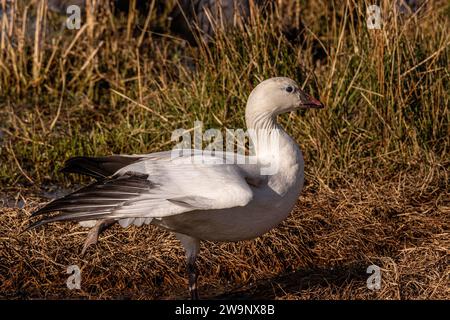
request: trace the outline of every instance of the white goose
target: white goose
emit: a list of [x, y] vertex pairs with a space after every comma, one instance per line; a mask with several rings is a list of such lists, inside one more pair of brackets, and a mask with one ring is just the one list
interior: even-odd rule
[[[274, 228], [288, 216], [294, 206], [303, 186], [304, 176], [304, 164], [301, 151], [295, 142], [276, 122], [277, 115], [302, 108], [323, 108], [322, 104], [302, 91], [294, 81], [288, 78], [278, 77], [263, 81], [250, 93], [245, 114], [247, 127], [255, 132], [253, 139], [256, 154], [252, 157], [226, 153], [202, 154], [202, 162], [193, 160], [198, 151], [194, 151], [192, 155], [175, 156], [169, 151], [143, 155], [98, 157], [77, 157], [67, 160], [63, 171], [87, 175], [97, 178], [96, 182], [66, 196], [50, 202], [31, 216], [46, 215], [42, 219], [30, 225], [29, 229], [51, 222], [72, 220], [92, 226], [85, 243], [83, 253], [90, 244], [96, 243], [99, 233], [111, 224], [118, 222], [125, 227], [132, 223], [138, 226], [151, 223], [174, 232], [186, 250], [190, 292], [193, 299], [198, 298], [196, 282], [197, 278], [195, 263], [201, 240], [218, 241], [236, 241], [255, 238]], [[246, 161], [236, 161], [237, 157], [244, 157]], [[222, 161], [231, 157], [235, 161]]]

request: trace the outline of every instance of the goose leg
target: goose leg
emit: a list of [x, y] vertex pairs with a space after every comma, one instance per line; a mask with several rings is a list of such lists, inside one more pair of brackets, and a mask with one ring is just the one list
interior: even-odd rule
[[84, 255], [89, 246], [97, 243], [99, 235], [105, 230], [116, 222], [115, 220], [110, 220], [104, 219], [102, 220], [98, 220], [94, 227], [89, 230], [88, 234], [84, 243], [81, 255]]
[[200, 241], [196, 238], [182, 234], [176, 232], [176, 236], [180, 241], [186, 251], [187, 271], [189, 283], [189, 290], [192, 300], [198, 300], [199, 298], [197, 287], [197, 281], [198, 275], [196, 265], [196, 258], [199, 252], [200, 246]]
[[192, 259], [188, 259], [187, 264], [187, 270], [189, 282], [189, 291], [191, 296], [191, 300], [199, 300], [199, 297], [197, 287], [197, 278], [198, 276], [195, 263], [195, 257]]

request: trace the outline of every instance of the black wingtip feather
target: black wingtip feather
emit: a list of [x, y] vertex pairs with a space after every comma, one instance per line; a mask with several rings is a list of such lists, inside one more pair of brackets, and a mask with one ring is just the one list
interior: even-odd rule
[[20, 235], [26, 232], [39, 227], [47, 223], [46, 219], [41, 219], [31, 224], [26, 228], [19, 233], [19, 235]]
[[66, 173], [73, 173], [90, 176], [98, 179], [102, 179], [106, 177], [104, 170], [102, 171], [100, 167], [94, 158], [88, 157], [73, 157], [66, 161], [63, 168], [59, 172]]
[[148, 174], [136, 172], [126, 172], [121, 176], [110, 178], [95, 182], [63, 197], [52, 201], [32, 213], [31, 217], [36, 217], [41, 215], [59, 212], [57, 215], [47, 215], [40, 220], [33, 223], [21, 233], [51, 222], [72, 220], [77, 221], [102, 219], [106, 217], [111, 218], [118, 218], [116, 217], [110, 217], [111, 212], [117, 207], [122, 205], [127, 201], [156, 186], [148, 178]]
[[35, 211], [31, 214], [31, 217], [35, 217], [43, 214], [48, 213], [55, 211], [56, 210], [52, 210], [50, 205], [56, 201], [52, 201], [41, 208]]
[[80, 156], [71, 158], [66, 161], [64, 167], [59, 171], [65, 173], [75, 173], [83, 175], [91, 176], [98, 180], [101, 180], [113, 175], [120, 169], [138, 161], [143, 158], [139, 157], [128, 156], [112, 155], [114, 156], [96, 157], [88, 157]]

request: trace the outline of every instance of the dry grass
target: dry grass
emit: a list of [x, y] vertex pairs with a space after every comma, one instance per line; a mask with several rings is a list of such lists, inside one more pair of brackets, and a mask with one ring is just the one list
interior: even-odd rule
[[[448, 251], [450, 245], [449, 223], [450, 201], [444, 189], [449, 187], [440, 167], [425, 168], [420, 166], [407, 173], [401, 173], [387, 180], [366, 178], [332, 191], [307, 187], [294, 212], [279, 228], [256, 240], [230, 244], [203, 243], [199, 260], [200, 278], [200, 291], [204, 298], [325, 299], [449, 299], [449, 272]], [[27, 198], [24, 210], [8, 209], [3, 211], [1, 229], [1, 295], [5, 298], [33, 298], [148, 299], [187, 298], [184, 255], [179, 243], [172, 235], [153, 227], [123, 229], [117, 226], [105, 232], [97, 246], [90, 248], [85, 257], [79, 255], [86, 232], [76, 224], [54, 225], [18, 236], [18, 231], [25, 227], [28, 214], [39, 204], [36, 198]], [[66, 286], [66, 267], [75, 264], [82, 268], [82, 290], [69, 290]], [[373, 291], [366, 288], [366, 268], [373, 263], [382, 268], [381, 290]]]
[[[35, 195], [49, 184], [72, 186], [88, 180], [64, 177], [57, 171], [69, 156], [121, 153], [143, 153], [170, 148], [170, 134], [175, 128], [192, 128], [194, 120], [203, 120], [206, 128], [243, 128], [243, 110], [248, 93], [260, 79], [278, 75], [293, 77], [328, 107], [320, 112], [294, 113], [280, 119], [290, 134], [296, 138], [305, 154], [307, 187], [292, 215], [279, 228], [256, 240], [231, 244], [204, 243], [199, 264], [201, 268], [200, 291], [204, 297], [230, 298], [327, 299], [443, 299], [449, 298], [449, 148], [449, 6], [445, 1], [429, 0], [414, 14], [398, 14], [392, 1], [382, 1], [384, 22], [382, 31], [367, 30], [365, 22], [365, 1], [293, 1], [277, 1], [284, 5], [277, 11], [264, 14], [255, 11], [248, 23], [231, 32], [218, 30], [215, 41], [192, 47], [172, 34], [168, 35], [166, 13], [158, 15], [154, 9], [139, 17], [133, 9], [128, 16], [113, 17], [107, 5], [89, 15], [79, 31], [58, 28], [61, 18], [48, 12], [43, 1], [15, 1], [12, 19], [3, 13], [0, 21], [0, 199], [23, 199], [24, 209], [0, 207], [0, 296], [6, 298], [167, 298], [186, 297], [183, 252], [172, 235], [152, 227], [108, 230], [84, 258], [79, 255], [86, 232], [74, 224], [56, 225], [20, 235], [19, 231], [27, 225], [29, 215], [44, 199]], [[382, 290], [372, 292], [366, 288], [366, 267], [375, 263], [382, 268]], [[82, 291], [70, 291], [65, 287], [67, 265], [82, 267]], [[291, 40], [286, 26], [297, 25], [299, 15], [307, 27]]]

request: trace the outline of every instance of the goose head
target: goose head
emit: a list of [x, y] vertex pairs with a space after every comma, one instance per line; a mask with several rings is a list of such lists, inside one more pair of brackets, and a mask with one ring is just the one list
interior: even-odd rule
[[322, 108], [324, 107], [322, 103], [309, 95], [300, 88], [294, 80], [284, 77], [276, 77], [265, 80], [256, 86], [251, 93], [248, 99], [246, 107], [246, 113], [247, 125], [251, 127], [254, 123], [252, 122], [267, 119], [274, 119], [277, 115], [299, 109], [318, 108]]

